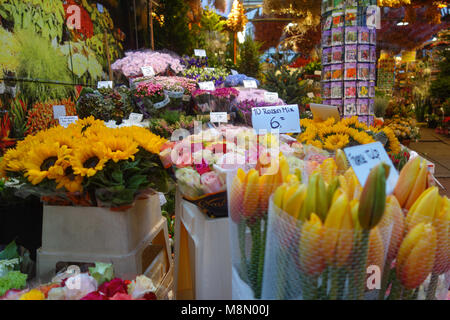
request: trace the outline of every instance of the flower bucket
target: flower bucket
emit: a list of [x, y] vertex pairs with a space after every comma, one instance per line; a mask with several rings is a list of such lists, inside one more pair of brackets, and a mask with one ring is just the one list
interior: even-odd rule
[[165, 95], [165, 97], [163, 101], [156, 103], [153, 104], [153, 108], [158, 109], [160, 109], [166, 106], [170, 103], [170, 99], [168, 95]]
[[165, 93], [165, 94], [171, 98], [175, 99], [179, 99], [183, 98], [184, 94], [184, 89], [180, 87], [181, 90], [175, 91], [171, 90], [173, 91], [166, 90]]

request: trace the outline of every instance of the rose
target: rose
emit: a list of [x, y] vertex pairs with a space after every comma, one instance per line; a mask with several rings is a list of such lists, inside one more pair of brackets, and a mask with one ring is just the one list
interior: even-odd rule
[[224, 184], [219, 177], [216, 172], [212, 171], [206, 173], [201, 176], [201, 182], [206, 193], [214, 193], [219, 192], [224, 190]]
[[104, 294], [108, 297], [112, 297], [117, 293], [123, 293], [127, 294], [127, 287], [123, 280], [118, 278], [115, 278], [111, 280], [111, 281], [103, 283], [99, 288], [99, 292]]
[[98, 291], [95, 291], [88, 294], [80, 300], [108, 300], [108, 297], [104, 295]]

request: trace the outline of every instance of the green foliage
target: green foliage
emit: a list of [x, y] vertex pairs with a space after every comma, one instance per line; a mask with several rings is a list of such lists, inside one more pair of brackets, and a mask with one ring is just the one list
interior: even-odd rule
[[27, 275], [22, 273], [18, 271], [11, 271], [1, 278], [0, 276], [0, 296], [3, 296], [8, 290], [13, 289], [21, 289], [25, 287], [26, 283]]
[[305, 74], [309, 75], [313, 75], [315, 72], [315, 71], [323, 69], [320, 61], [316, 62], [314, 61], [309, 63], [304, 67], [304, 70]]
[[447, 48], [443, 48], [440, 52], [442, 59], [439, 64], [439, 68], [440, 72], [437, 77], [438, 78], [431, 83], [431, 95], [441, 101], [445, 101], [449, 97], [450, 87], [450, 50]]
[[382, 96], [376, 96], [374, 99], [374, 110], [375, 116], [380, 117], [384, 117], [387, 108], [389, 103], [389, 101], [386, 97]]
[[27, 116], [27, 102], [22, 99], [15, 98], [11, 101], [9, 109], [10, 115], [11, 124], [12, 124], [10, 136], [16, 138], [24, 138], [29, 128], [27, 121], [28, 121]]
[[261, 68], [260, 59], [261, 55], [259, 50], [262, 44], [254, 40], [250, 34], [246, 34], [245, 40], [240, 46], [240, 52], [238, 64], [238, 69], [239, 73], [244, 74], [251, 77], [258, 78], [260, 73]]
[[[15, 32], [19, 45], [18, 59], [19, 63], [17, 70], [16, 76], [20, 78], [37, 79], [44, 81], [57, 81], [67, 83], [72, 83], [72, 79], [68, 68], [66, 56], [65, 58], [58, 49], [54, 48], [49, 41], [34, 33], [24, 30], [20, 30]], [[21, 82], [19, 88], [21, 93], [30, 100], [30, 103], [39, 102], [44, 102], [50, 99], [63, 99], [69, 97], [74, 91], [73, 86], [50, 84], [31, 82]]]
[[99, 286], [106, 282], [110, 281], [114, 278], [114, 274], [113, 265], [109, 263], [96, 262], [94, 267], [89, 267], [89, 274], [94, 278], [95, 278]]
[[167, 49], [175, 52], [181, 55], [186, 54], [192, 54], [193, 49], [193, 38], [188, 26], [189, 21], [187, 16], [188, 10], [188, 6], [185, 1], [179, 0], [162, 0], [158, 2], [160, 5], [155, 8], [155, 14], [164, 16], [164, 22], [162, 26], [157, 23], [154, 26], [155, 44], [158, 49]]
[[264, 74], [265, 78], [265, 82], [262, 86], [262, 88], [272, 92], [278, 92], [280, 98], [288, 104], [296, 104], [301, 105], [302, 99], [306, 94], [306, 84], [304, 83], [300, 84], [299, 80], [301, 76], [300, 70], [290, 71], [285, 66], [281, 66], [280, 70], [269, 70]]
[[178, 129], [184, 129], [189, 130], [194, 128], [195, 116], [187, 116], [177, 111], [166, 110], [157, 117], [159, 118], [149, 118], [149, 128], [153, 133], [165, 138], [170, 139], [174, 131]]

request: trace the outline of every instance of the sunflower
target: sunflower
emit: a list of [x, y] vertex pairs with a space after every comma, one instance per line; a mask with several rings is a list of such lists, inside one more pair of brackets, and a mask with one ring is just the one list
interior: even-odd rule
[[77, 128], [81, 130], [81, 132], [83, 132], [92, 126], [100, 126], [106, 127], [103, 120], [96, 120], [93, 116], [89, 116], [89, 117], [81, 119], [79, 119], [75, 124], [71, 124], [67, 127], [70, 128]]
[[306, 145], [311, 145], [320, 149], [323, 149], [323, 145], [321, 141], [319, 140], [308, 140], [310, 141], [306, 141]]
[[62, 163], [68, 156], [70, 154], [70, 150], [65, 146], [61, 146], [56, 142], [47, 142], [32, 147], [27, 156], [27, 160], [24, 162], [25, 176], [34, 185], [38, 184], [46, 178], [53, 179], [64, 174], [64, 170]]
[[94, 175], [99, 171], [103, 170], [104, 166], [109, 159], [107, 156], [107, 149], [103, 143], [93, 143], [86, 139], [85, 140], [86, 143], [82, 143], [74, 150], [73, 155], [70, 159], [70, 164], [73, 168], [74, 174], [84, 176], [90, 177]]
[[102, 136], [101, 140], [107, 148], [107, 158], [111, 159], [115, 162], [122, 160], [127, 160], [129, 159], [134, 160], [134, 156], [138, 151], [138, 143], [134, 141], [131, 137], [127, 136], [111, 135], [113, 136]]
[[118, 129], [117, 134], [123, 134], [131, 136], [137, 142], [139, 146], [143, 148], [147, 151], [154, 154], [159, 154], [162, 145], [167, 142], [167, 140], [156, 135], [149, 131], [149, 130], [142, 127], [133, 126], [131, 127], [126, 127]]
[[57, 184], [56, 190], [57, 189], [65, 188], [68, 192], [79, 192], [83, 190], [82, 184], [83, 180], [83, 177], [79, 175], [75, 175], [72, 167], [68, 166], [64, 171], [64, 175], [60, 176], [58, 176], [55, 180]]
[[392, 130], [388, 127], [384, 127], [382, 130], [386, 135], [388, 139], [388, 144], [386, 147], [387, 149], [396, 154], [400, 152], [401, 150], [400, 144], [397, 138]]
[[350, 137], [354, 140], [359, 144], [361, 145], [375, 142], [374, 138], [365, 132], [363, 131], [359, 131], [355, 129], [350, 129]]
[[338, 149], [342, 149], [343, 148], [349, 144], [349, 139], [348, 135], [340, 134], [336, 134], [328, 136], [324, 142], [324, 148], [329, 150], [334, 151]]

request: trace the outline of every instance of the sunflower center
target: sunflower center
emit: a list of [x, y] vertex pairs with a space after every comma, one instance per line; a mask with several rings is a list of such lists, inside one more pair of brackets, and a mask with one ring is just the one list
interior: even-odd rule
[[44, 160], [41, 165], [40, 168], [41, 171], [48, 171], [50, 167], [54, 166], [58, 158], [55, 155]]
[[66, 168], [64, 172], [66, 176], [70, 181], [74, 181], [75, 179], [75, 175], [72, 167], [70, 166]]
[[100, 161], [98, 157], [96, 156], [92, 156], [94, 157], [91, 157], [84, 162], [83, 165], [84, 168], [95, 168], [99, 162]]

